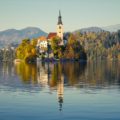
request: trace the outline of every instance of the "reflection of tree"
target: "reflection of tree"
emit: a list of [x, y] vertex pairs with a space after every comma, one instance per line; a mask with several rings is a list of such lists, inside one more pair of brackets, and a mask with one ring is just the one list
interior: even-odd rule
[[24, 62], [19, 62], [21, 63], [17, 63], [15, 66], [16, 73], [20, 76], [21, 80], [25, 83], [31, 83], [29, 82], [36, 83], [37, 81], [37, 72], [36, 65], [34, 64], [28, 64]]
[[[39, 66], [37, 66], [38, 67], [38, 71], [36, 67], [36, 65], [23, 63], [22, 62], [15, 65], [15, 69], [18, 75], [20, 76], [24, 83], [37, 83], [39, 82], [37, 76], [39, 73], [40, 80], [44, 81], [46, 78], [46, 82], [45, 84], [50, 86], [50, 88], [57, 89], [58, 84], [62, 77], [64, 77], [64, 79], [63, 84], [64, 82], [68, 85], [71, 86], [84, 87], [84, 85], [97, 87], [97, 86], [101, 87], [120, 83], [120, 73], [119, 75], [120, 68], [120, 64], [119, 62], [109, 61], [98, 61], [100, 62], [94, 61], [96, 62], [88, 62], [87, 64], [85, 63], [75, 62], [57, 63], [54, 64], [52, 63], [49, 64], [49, 70], [48, 67], [48, 63], [41, 63], [41, 65]], [[8, 68], [5, 64], [4, 67], [4, 68], [6, 72]], [[43, 84], [43, 82], [40, 82], [40, 84]], [[44, 80], [43, 78], [44, 76]], [[48, 76], [50, 77], [47, 77]]]
[[87, 63], [87, 67], [85, 71], [85, 75], [80, 76], [80, 81], [81, 81], [86, 85], [97, 87], [100, 86], [98, 87], [103, 87], [112, 85], [117, 82], [119, 81], [120, 77], [119, 73], [120, 69], [120, 64], [118, 62], [106, 61], [97, 61], [93, 62]]
[[2, 76], [6, 77], [10, 76], [9, 77], [13, 75], [14, 74], [13, 63], [11, 62], [3, 62], [0, 66], [0, 71], [2, 71]]
[[[101, 88], [115, 86], [119, 87], [120, 83], [120, 62], [108, 61], [98, 61], [100, 62], [95, 61], [95, 62], [82, 63], [78, 62], [71, 62], [59, 63], [59, 62], [54, 64], [52, 63], [49, 64], [49, 69], [48, 68], [48, 63], [42, 63], [38, 66], [35, 65], [33, 64], [27, 64], [23, 62], [15, 64], [15, 67], [13, 67], [12, 68], [13, 64], [8, 63], [0, 64], [0, 75], [1, 79], [3, 76], [5, 77], [13, 84], [10, 80], [9, 77], [11, 77], [12, 73], [14, 76], [14, 68], [15, 68], [15, 71], [20, 78], [23, 82], [23, 83], [40, 84], [44, 88], [46, 85], [50, 87], [50, 90], [56, 89], [57, 93], [57, 99], [59, 103], [59, 110], [62, 110], [63, 100], [64, 102], [64, 82], [66, 85], [65, 87], [70, 86], [79, 88], [84, 87], [84, 89], [87, 89], [87, 87], [94, 88]], [[40, 77], [40, 82], [38, 82], [38, 78], [37, 77], [38, 73], [36, 72], [39, 72]], [[50, 74], [50, 78], [49, 81], [43, 81], [46, 80], [48, 80], [47, 74], [49, 74]], [[42, 75], [43, 75], [45, 79], [43, 80], [43, 79]], [[49, 70], [49, 72], [49, 73], [46, 71]], [[38, 67], [38, 71], [37, 71], [37, 67]], [[18, 84], [20, 83], [15, 83]]]
[[78, 83], [79, 83], [79, 77], [83, 74], [85, 69], [86, 63], [74, 62], [67, 62], [69, 63], [65, 63], [64, 66], [64, 76], [66, 77], [68, 84], [69, 85], [73, 86], [74, 85]]
[[120, 82], [120, 62], [111, 61], [107, 62], [107, 64], [105, 66], [106, 69], [104, 70], [105, 72], [106, 80], [108, 80], [109, 84], [118, 83]]
[[60, 63], [56, 63], [56, 65], [55, 63], [51, 74], [51, 78], [49, 82], [50, 87], [54, 87], [57, 86], [58, 79], [59, 81], [61, 78], [61, 73], [62, 65], [61, 67]]
[[68, 86], [72, 86], [76, 87], [77, 85], [78, 89], [80, 87], [92, 86], [90, 87], [99, 87], [99, 88], [112, 85], [115, 84], [120, 84], [120, 73], [119, 75], [120, 68], [120, 64], [119, 62], [109, 61], [95, 61], [86, 63], [75, 62], [71, 62], [61, 63], [55, 64], [52, 71], [50, 83], [49, 82], [50, 87], [52, 87], [56, 88], [56, 87], [58, 84], [58, 82], [61, 78], [61, 76], [64, 76], [64, 81]]

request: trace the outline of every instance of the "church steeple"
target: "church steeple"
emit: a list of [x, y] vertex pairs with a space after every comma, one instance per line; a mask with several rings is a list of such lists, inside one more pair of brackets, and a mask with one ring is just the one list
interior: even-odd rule
[[59, 13], [57, 26], [57, 36], [61, 38], [61, 45], [64, 45], [63, 38], [63, 27], [62, 18], [60, 10], [59, 9]]
[[62, 24], [62, 19], [60, 10], [59, 9], [59, 14], [58, 21], [58, 25], [61, 24]]

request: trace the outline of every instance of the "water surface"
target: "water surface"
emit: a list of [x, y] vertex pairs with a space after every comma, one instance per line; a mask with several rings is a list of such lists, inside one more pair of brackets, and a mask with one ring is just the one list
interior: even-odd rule
[[77, 62], [57, 63], [49, 63], [51, 64], [45, 63], [29, 64], [21, 63], [16, 64], [10, 63], [0, 63], [0, 120], [62, 120], [120, 120], [120, 66], [120, 62], [116, 62], [100, 61], [102, 62], [97, 62], [81, 63]]

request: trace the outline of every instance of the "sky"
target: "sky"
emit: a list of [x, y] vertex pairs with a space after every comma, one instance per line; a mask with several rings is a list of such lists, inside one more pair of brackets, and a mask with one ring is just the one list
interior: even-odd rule
[[45, 31], [46, 32], [52, 32], [56, 31], [56, 27], [58, 19], [59, 11], [60, 9], [61, 11], [62, 19], [64, 26], [64, 31], [73, 31], [82, 28], [94, 26], [101, 27], [118, 24], [120, 24], [120, 0], [0, 0], [0, 31], [8, 29], [22, 29], [26, 27], [37, 27]]

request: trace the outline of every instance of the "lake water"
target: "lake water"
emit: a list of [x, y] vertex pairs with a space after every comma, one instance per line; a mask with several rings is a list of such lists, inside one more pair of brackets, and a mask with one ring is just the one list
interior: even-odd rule
[[0, 120], [120, 120], [120, 62], [113, 62], [103, 61], [101, 62], [97, 62], [81, 63], [77, 62], [57, 63], [43, 63], [31, 64], [19, 63], [15, 64], [11, 63], [0, 63]]

